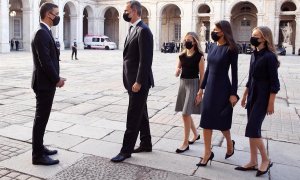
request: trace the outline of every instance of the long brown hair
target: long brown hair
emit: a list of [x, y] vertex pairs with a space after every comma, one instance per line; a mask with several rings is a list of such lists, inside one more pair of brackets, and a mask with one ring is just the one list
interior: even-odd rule
[[224, 34], [224, 38], [226, 42], [229, 46], [229, 49], [233, 51], [238, 52], [238, 49], [236, 44], [234, 40], [231, 26], [229, 22], [225, 20], [221, 20], [216, 22], [215, 21], [215, 26], [220, 29], [221, 29], [221, 30]]

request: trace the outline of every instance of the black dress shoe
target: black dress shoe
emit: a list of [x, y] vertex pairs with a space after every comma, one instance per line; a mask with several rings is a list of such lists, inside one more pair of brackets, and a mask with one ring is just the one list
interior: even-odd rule
[[269, 164], [266, 170], [264, 171], [257, 170], [256, 177], [258, 177], [264, 174], [266, 174], [273, 165], [272, 161], [271, 163], [270, 161]]
[[57, 150], [50, 150], [46, 147], [44, 147], [44, 154], [47, 155], [53, 155], [57, 154]]
[[110, 160], [113, 162], [117, 162], [115, 163], [120, 162], [121, 162], [128, 158], [132, 157], [131, 156], [130, 154], [119, 153], [119, 154]]
[[36, 157], [32, 158], [32, 164], [37, 165], [46, 165], [46, 166], [58, 164], [59, 162], [59, 160], [54, 160], [48, 156], [47, 155], [43, 155], [40, 157]]
[[197, 138], [193, 141], [188, 141], [189, 144], [194, 144], [195, 141], [200, 139], [200, 133]]
[[247, 167], [245, 167], [239, 166], [235, 168], [235, 170], [244, 171], [248, 171], [257, 170], [256, 165], [253, 166]]
[[176, 153], [182, 153], [188, 150], [189, 150], [189, 146], [187, 146], [186, 149], [180, 150], [182, 149], [176, 149]]
[[138, 148], [133, 150], [133, 153], [148, 152], [152, 152], [152, 148], [148, 148], [142, 147], [141, 146], [139, 147]]
[[201, 163], [203, 159], [204, 158], [199, 158], [201, 159], [199, 163], [196, 164], [196, 166], [201, 167], [207, 166], [207, 164], [210, 160], [210, 166], [211, 164], [211, 163], [214, 157], [214, 153], [212, 151], [209, 158], [206, 162], [207, 163]]

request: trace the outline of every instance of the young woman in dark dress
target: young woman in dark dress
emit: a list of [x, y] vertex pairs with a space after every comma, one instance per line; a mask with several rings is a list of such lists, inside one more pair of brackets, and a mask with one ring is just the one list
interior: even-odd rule
[[[279, 65], [273, 41], [273, 36], [271, 30], [265, 26], [255, 27], [252, 32], [251, 43], [255, 48], [254, 52], [251, 57], [248, 81], [246, 85], [246, 89], [242, 98], [241, 105], [247, 109], [248, 122], [246, 128], [245, 136], [249, 137], [250, 149], [250, 161], [246, 165], [237, 167], [234, 169], [243, 171], [252, 170], [257, 170], [256, 177], [265, 174], [272, 167], [272, 163], [268, 157], [266, 149], [261, 136], [261, 129], [262, 123], [266, 115], [270, 115], [274, 113], [274, 108], [275, 96], [280, 89], [280, 85], [278, 77], [278, 69]], [[260, 153], [262, 161], [257, 171], [258, 159], [257, 161], [258, 150]]]
[[[201, 114], [200, 100], [200, 96], [197, 96], [204, 74], [204, 57], [201, 48], [198, 35], [194, 32], [190, 32], [186, 34], [183, 44], [185, 48], [179, 56], [177, 64], [175, 74], [177, 78], [180, 74], [180, 85], [177, 98], [175, 110], [177, 112], [181, 111], [184, 124], [184, 135], [183, 142], [180, 148], [176, 149], [176, 153], [180, 153], [184, 152], [189, 149], [189, 144], [193, 144], [196, 140], [200, 139], [200, 135], [197, 132], [195, 125], [191, 116], [191, 114]], [[189, 142], [190, 130], [192, 130], [193, 134], [193, 139]]]
[[[234, 146], [235, 142], [231, 139], [230, 128], [231, 130], [233, 108], [238, 100], [237, 90], [238, 82], [238, 68], [237, 64], [238, 58], [238, 52], [236, 44], [234, 41], [230, 24], [228, 21], [222, 20], [215, 24], [214, 30], [211, 34], [212, 38], [216, 43], [212, 44], [210, 47], [207, 58], [207, 66], [199, 94], [202, 98], [203, 90], [205, 89], [202, 103], [203, 109], [201, 117], [200, 125], [203, 129], [203, 135], [205, 148], [203, 156], [197, 166], [206, 166], [208, 162], [214, 158], [214, 154], [211, 149], [212, 130], [221, 130], [227, 142], [227, 151], [225, 155], [225, 160], [234, 154]], [[228, 71], [231, 66], [231, 82], [228, 75]]]

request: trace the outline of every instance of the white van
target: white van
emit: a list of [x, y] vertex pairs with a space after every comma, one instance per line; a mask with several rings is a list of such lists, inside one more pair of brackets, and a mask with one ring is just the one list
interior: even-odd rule
[[108, 36], [100, 35], [102, 36], [96, 35], [86, 35], [84, 38], [84, 48], [87, 49], [104, 49], [108, 50], [113, 49], [117, 49], [117, 46], [115, 42], [111, 42], [111, 41]]

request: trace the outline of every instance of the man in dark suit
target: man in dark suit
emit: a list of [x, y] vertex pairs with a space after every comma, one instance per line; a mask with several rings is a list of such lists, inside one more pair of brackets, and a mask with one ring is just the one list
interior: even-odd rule
[[50, 150], [43, 145], [43, 139], [46, 127], [50, 114], [55, 93], [57, 87], [64, 87], [65, 79], [59, 76], [59, 54], [56, 47], [50, 28], [57, 25], [59, 23], [60, 17], [58, 16], [59, 10], [57, 5], [50, 3], [44, 3], [40, 9], [40, 15], [41, 19], [40, 28], [36, 32], [33, 39], [31, 44], [32, 48], [33, 59], [34, 65], [32, 79], [32, 88], [36, 96], [36, 110], [34, 122], [33, 126], [32, 149], [33, 147], [32, 156], [32, 164], [37, 165], [52, 165], [60, 163], [58, 160], [54, 160], [48, 156], [53, 155], [58, 152], [55, 150]]
[[[127, 158], [131, 157], [131, 153], [148, 152], [152, 152], [152, 146], [147, 107], [147, 100], [149, 89], [154, 86], [153, 74], [152, 74], [153, 44], [153, 36], [147, 25], [141, 21], [142, 7], [138, 1], [129, 1], [126, 5], [123, 17], [125, 21], [130, 22], [131, 26], [125, 42], [123, 54], [123, 80], [124, 86], [128, 92], [129, 98], [129, 104], [128, 108], [126, 129], [123, 140], [123, 144], [120, 153], [115, 157], [110, 160], [114, 162], [122, 162]], [[135, 149], [134, 148], [139, 133], [140, 131], [140, 138], [141, 142], [139, 148]]]

